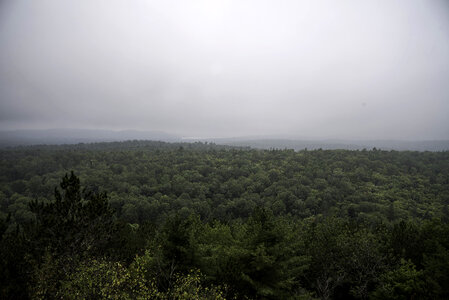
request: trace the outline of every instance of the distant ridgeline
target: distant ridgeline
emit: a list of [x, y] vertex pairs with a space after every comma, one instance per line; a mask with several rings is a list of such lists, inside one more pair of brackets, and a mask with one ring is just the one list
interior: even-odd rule
[[427, 152], [367, 150], [260, 150], [204, 143], [172, 143], [148, 141], [120, 142], [51, 146], [22, 146], [0, 150], [0, 299], [49, 298], [198, 299], [449, 299], [449, 152]]
[[60, 144], [73, 144], [84, 143], [107, 142], [135, 140], [150, 140], [170, 142], [182, 141], [180, 137], [162, 132], [156, 131], [148, 131], [126, 130], [117, 131], [107, 130], [75, 129], [48, 129], [46, 130], [26, 130], [4, 131], [0, 131], [0, 147], [16, 146], [23, 145], [40, 145], [45, 144], [49, 145]]
[[134, 151], [138, 150], [143, 151], [172, 150], [186, 149], [202, 151], [228, 149], [234, 149], [249, 150], [250, 147], [223, 145], [218, 145], [212, 142], [168, 142], [156, 140], [128, 140], [126, 141], [104, 142], [92, 142], [72, 144], [47, 144], [25, 145], [4, 147], [1, 151], [7, 152], [26, 151], [28, 152], [34, 150], [41, 151], [72, 151], [74, 150], [79, 151], [83, 150], [90, 151]]
[[243, 147], [251, 147], [261, 149], [276, 149], [313, 150], [317, 149], [332, 150], [336, 149], [353, 150], [373, 149], [374, 148], [385, 150], [412, 151], [449, 151], [449, 140], [434, 140], [412, 141], [390, 140], [353, 140], [331, 139], [315, 139], [311, 140], [303, 139], [291, 139], [260, 137], [214, 138], [205, 139], [201, 138], [183, 138], [179, 136], [159, 131], [148, 131], [126, 130], [117, 131], [107, 130], [75, 129], [49, 129], [47, 130], [28, 130], [0, 131], [0, 148], [31, 145], [54, 145], [88, 143], [117, 142], [136, 140], [143, 141], [160, 141], [173, 143], [180, 142], [211, 142], [216, 144]]
[[371, 149], [375, 148], [385, 150], [394, 150], [403, 151], [407, 150], [414, 151], [449, 151], [449, 140], [437, 140], [415, 141], [385, 140], [305, 140], [283, 139], [252, 139], [236, 138], [234, 139], [211, 139], [210, 141], [220, 144], [239, 146], [248, 146], [261, 149], [288, 149], [301, 150], [306, 149], [313, 150], [318, 149], [333, 150], [337, 149], [352, 150], [356, 150]]

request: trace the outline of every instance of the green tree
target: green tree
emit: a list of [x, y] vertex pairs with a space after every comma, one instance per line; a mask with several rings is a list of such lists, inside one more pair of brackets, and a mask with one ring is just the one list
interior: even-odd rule
[[380, 285], [372, 294], [372, 299], [421, 299], [425, 298], [425, 283], [423, 279], [423, 272], [417, 270], [415, 265], [409, 260], [407, 261], [402, 258], [400, 265], [396, 268], [382, 275]]
[[115, 229], [112, 215], [112, 211], [109, 207], [106, 193], [98, 193], [82, 192], [79, 178], [73, 172], [69, 175], [65, 175], [60, 184], [61, 190], [55, 188], [55, 200], [47, 203], [35, 200], [30, 203], [30, 208], [36, 217], [35, 222], [25, 227], [25, 235], [32, 250], [30, 259], [33, 266], [34, 296], [48, 298], [53, 298], [62, 278], [73, 271], [79, 261], [88, 257], [97, 257], [105, 255], [109, 243]]

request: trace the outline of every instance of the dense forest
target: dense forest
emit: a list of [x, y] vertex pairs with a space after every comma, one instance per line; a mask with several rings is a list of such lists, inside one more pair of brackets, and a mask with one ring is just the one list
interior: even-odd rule
[[449, 156], [449, 152], [426, 152], [367, 150], [260, 150], [203, 143], [170, 143], [146, 141], [50, 146], [17, 147], [0, 150], [0, 298], [6, 299], [283, 299], [449, 299]]

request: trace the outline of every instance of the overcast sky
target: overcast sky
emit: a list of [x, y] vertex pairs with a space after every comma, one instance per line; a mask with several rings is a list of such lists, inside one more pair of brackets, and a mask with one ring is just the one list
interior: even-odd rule
[[0, 0], [0, 129], [57, 128], [83, 128], [160, 130], [185, 136], [206, 137], [230, 137], [252, 135], [277, 135], [287, 137], [390, 139], [449, 139], [449, 0], [308, 0], [163, 0], [155, 1], [133, 0], [38, 0]]

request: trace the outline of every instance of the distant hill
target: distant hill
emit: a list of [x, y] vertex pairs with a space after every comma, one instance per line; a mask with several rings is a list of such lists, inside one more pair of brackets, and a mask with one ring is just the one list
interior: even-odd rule
[[271, 137], [247, 137], [225, 138], [209, 138], [205, 139], [197, 138], [184, 138], [171, 134], [159, 131], [149, 131], [127, 130], [118, 131], [108, 130], [76, 129], [48, 129], [46, 130], [28, 130], [0, 131], [0, 147], [36, 145], [53, 145], [87, 143], [112, 142], [128, 141], [130, 140], [174, 142], [210, 142], [220, 145], [243, 147], [249, 147], [261, 149], [289, 149], [300, 150], [307, 149], [311, 150], [318, 149], [330, 150], [337, 149], [354, 150], [371, 149], [375, 148], [385, 150], [395, 150], [402, 151], [406, 150], [415, 151], [449, 151], [449, 140], [408, 141], [394, 140], [362, 140], [316, 139], [291, 139]]
[[305, 140], [283, 139], [277, 139], [273, 138], [265, 139], [225, 138], [219, 138], [215, 139], [207, 139], [201, 140], [212, 142], [219, 144], [237, 146], [247, 146], [262, 149], [270, 149], [274, 148], [279, 149], [284, 149], [284, 148], [297, 150], [310, 149], [308, 150], [320, 149], [331, 150], [336, 149], [355, 150], [370, 149], [374, 148], [385, 150], [395, 150], [402, 151], [406, 150], [415, 151], [445, 151], [449, 150], [449, 140], [410, 141], [390, 140]]
[[82, 143], [105, 142], [132, 140], [152, 140], [170, 142], [176, 142], [181, 140], [181, 138], [177, 136], [158, 131], [148, 131], [126, 130], [121, 131], [103, 130], [77, 129], [49, 129], [47, 130], [26, 130], [4, 131], [0, 131], [0, 147], [27, 145], [58, 144], [73, 144]]

